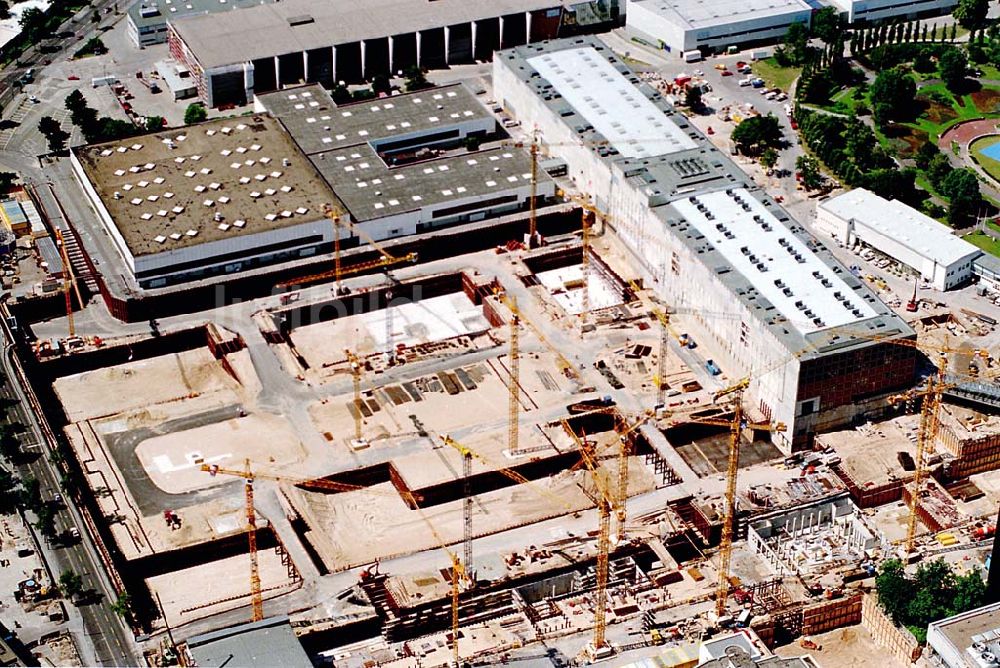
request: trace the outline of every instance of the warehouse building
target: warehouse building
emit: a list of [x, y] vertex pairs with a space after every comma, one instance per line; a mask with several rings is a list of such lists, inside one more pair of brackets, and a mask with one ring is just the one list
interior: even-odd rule
[[929, 624], [927, 635], [927, 645], [935, 664], [949, 668], [983, 668], [996, 665], [1000, 656], [1000, 604], [994, 603]]
[[630, 32], [661, 48], [681, 54], [686, 51], [700, 49], [709, 52], [725, 51], [730, 45], [740, 48], [756, 44], [780, 42], [793, 22], [809, 25], [813, 8], [806, 0], [629, 0], [626, 15], [626, 26]]
[[167, 42], [168, 22], [191, 16], [196, 16], [256, 6], [272, 0], [141, 0], [130, 5], [126, 15], [126, 30], [132, 42], [139, 48]]
[[665, 102], [661, 94], [643, 83], [598, 39], [581, 37], [525, 46], [496, 54], [493, 78], [497, 100], [526, 125], [534, 126], [552, 154], [565, 159], [578, 189], [591, 195], [610, 227], [631, 251], [644, 281], [678, 312], [686, 314], [685, 323], [732, 377], [751, 376], [745, 402], [757, 417], [784, 422], [789, 429], [772, 437], [786, 451], [810, 445], [813, 433], [849, 423], [861, 414], [884, 410], [887, 393], [913, 383], [916, 355], [909, 346], [888, 344], [885, 339], [914, 338], [914, 331], [761, 190], [741, 170]]
[[135, 281], [143, 288], [153, 288], [315, 254], [333, 243], [332, 229], [323, 212], [328, 206], [335, 214], [346, 214], [341, 202], [275, 119], [261, 115], [236, 119], [223, 119], [185, 128], [147, 135], [129, 140], [73, 149], [71, 160], [74, 172]]
[[589, 29], [585, 23], [606, 16], [611, 21], [616, 13], [593, 11], [594, 3], [608, 7], [609, 3], [576, 2], [565, 0], [372, 0], [361, 2], [316, 3], [311, 0], [285, 0], [240, 11], [238, 22], [224, 14], [211, 14], [169, 22], [170, 55], [190, 68], [198, 81], [199, 95], [209, 107], [249, 101], [255, 94], [305, 82], [317, 82], [329, 87], [340, 81], [355, 83], [384, 74], [395, 74], [414, 66], [433, 68], [490, 59], [494, 50], [556, 37], [563, 26], [575, 30]]
[[851, 25], [860, 25], [883, 22], [889, 20], [911, 20], [919, 18], [949, 14], [957, 4], [957, 0], [827, 0], [827, 4], [838, 8]]
[[[451, 224], [473, 222], [529, 207], [531, 194], [531, 158], [522, 148], [504, 147], [469, 152], [461, 145], [467, 137], [491, 135], [496, 129], [496, 120], [464, 85], [456, 84], [402, 95], [337, 107], [322, 86], [310, 85], [257, 96], [254, 105], [280, 119], [299, 146], [343, 202], [354, 222], [361, 225], [368, 235], [377, 240], [415, 234]], [[537, 196], [545, 198], [555, 195], [555, 183], [543, 173], [537, 178]]]
[[907, 266], [935, 289], [945, 291], [965, 283], [972, 279], [974, 260], [983, 253], [979, 248], [954, 235], [951, 229], [911, 207], [896, 200], [887, 200], [867, 190], [859, 188], [820, 203], [817, 208], [816, 228], [848, 247], [868, 247]]

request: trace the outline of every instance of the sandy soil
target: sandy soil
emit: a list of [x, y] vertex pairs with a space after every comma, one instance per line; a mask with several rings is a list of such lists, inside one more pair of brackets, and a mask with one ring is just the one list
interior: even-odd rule
[[232, 395], [232, 402], [238, 401], [237, 392], [240, 384], [225, 371], [220, 363], [204, 348], [87, 372], [59, 379], [54, 386], [70, 422], [112, 414], [128, 410], [215, 392], [224, 392]]
[[[382, 388], [365, 395], [365, 400], [377, 400], [381, 410], [363, 419], [363, 436], [371, 442], [414, 433], [415, 425], [411, 416], [415, 416], [430, 433], [448, 434], [474, 426], [484, 426], [495, 421], [497, 432], [505, 431], [501, 423], [506, 418], [508, 402], [509, 363], [506, 354], [483, 362], [459, 367], [466, 369], [477, 369], [483, 373], [476, 377], [476, 388], [453, 396], [443, 391], [425, 391], [420, 402], [409, 401], [398, 405], [393, 404]], [[524, 354], [520, 362], [521, 414], [527, 419], [534, 411], [569, 401], [569, 382], [557, 369], [554, 356], [549, 353]], [[353, 437], [354, 421], [348, 406], [353, 402], [353, 393], [325, 399], [310, 406], [309, 413], [319, 433], [343, 438]]]
[[459, 292], [361, 314], [296, 328], [290, 335], [295, 347], [312, 368], [319, 368], [344, 359], [344, 352], [348, 347], [361, 357], [385, 351], [388, 335], [393, 346], [403, 344], [409, 347], [420, 344], [486, 331], [491, 327], [482, 314], [482, 309], [472, 304], [464, 293]]
[[[172, 626], [178, 626], [207, 616], [243, 606], [249, 607], [250, 563], [248, 554], [233, 557], [147, 579], [150, 589], [159, 596], [167, 622]], [[290, 590], [297, 585], [288, 577], [286, 568], [281, 562], [281, 557], [273, 550], [261, 550], [258, 554], [260, 575], [265, 601], [265, 614], [281, 614], [280, 604], [266, 604], [267, 600]]]
[[[286, 493], [294, 506], [304, 517], [312, 530], [308, 537], [330, 569], [336, 571], [373, 561], [377, 558], [410, 553], [460, 541], [462, 534], [462, 504], [460, 500], [437, 505], [425, 510], [410, 510], [388, 482], [363, 491], [327, 495], [286, 487]], [[593, 503], [581, 489], [583, 483], [589, 491], [594, 486], [587, 473], [576, 471], [532, 482], [529, 488], [523, 484], [476, 496], [472, 516], [473, 533], [480, 536], [592, 507]], [[655, 481], [639, 458], [631, 458], [629, 494], [637, 494], [652, 489]]]
[[797, 643], [777, 648], [775, 653], [782, 657], [812, 656], [822, 668], [867, 668], [876, 664], [880, 668], [904, 668], [902, 664], [892, 657], [881, 647], [876, 644], [867, 630], [861, 624], [809, 637], [820, 646], [820, 650], [806, 650]]
[[232, 481], [230, 476], [212, 476], [200, 470], [202, 464], [217, 465], [224, 468], [242, 469], [246, 458], [254, 464], [285, 467], [304, 460], [305, 451], [293, 428], [284, 418], [270, 414], [254, 414], [179, 432], [154, 437], [144, 441], [137, 447], [136, 453], [142, 465], [156, 486], [168, 493], [177, 494], [210, 487]]

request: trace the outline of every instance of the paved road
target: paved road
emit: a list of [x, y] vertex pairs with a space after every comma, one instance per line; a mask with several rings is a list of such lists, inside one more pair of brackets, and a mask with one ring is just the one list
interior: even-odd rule
[[[98, 665], [128, 666], [139, 664], [133, 651], [134, 642], [131, 633], [110, 609], [110, 603], [114, 598], [114, 592], [76, 508], [71, 505], [56, 518], [57, 533], [73, 526], [79, 527], [84, 539], [76, 545], [54, 549], [43, 549], [43, 555], [56, 578], [65, 569], [71, 569], [83, 576], [85, 586], [92, 587], [105, 595], [100, 603], [80, 607], [88, 638], [95, 654], [90, 659]], [[21, 440], [26, 452], [40, 454], [33, 462], [17, 467], [22, 477], [33, 476], [39, 481], [42, 499], [50, 499], [60, 490], [59, 477], [48, 457], [49, 452], [34, 414], [27, 408], [28, 404], [11, 359], [14, 353], [10, 340], [10, 334], [5, 324], [1, 332], [4, 344], [3, 367], [8, 380], [0, 389], [0, 397], [19, 402], [14, 411], [17, 419], [28, 428]]]
[[[41, 44], [37, 43], [21, 54], [20, 58], [0, 70], [0, 91], [16, 87], [18, 79], [30, 68], [37, 69], [42, 66], [45, 60], [53, 61], [76, 50], [80, 42], [87, 38], [102, 25], [108, 24], [107, 19], [97, 24], [90, 22], [90, 17], [95, 11], [104, 19], [106, 10], [111, 7], [118, 8], [119, 4], [118, 0], [100, 0], [95, 6], [87, 5], [59, 26], [53, 34], [65, 32], [75, 32], [80, 39], [50, 39], [44, 41], [49, 42], [59, 41], [60, 47], [58, 51], [53, 53], [42, 53], [40, 49]], [[117, 13], [108, 17], [113, 20], [117, 18]]]

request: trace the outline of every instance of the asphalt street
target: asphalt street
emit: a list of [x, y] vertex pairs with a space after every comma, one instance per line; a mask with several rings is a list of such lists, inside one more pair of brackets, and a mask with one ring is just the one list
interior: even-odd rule
[[[44, 546], [42, 555], [56, 579], [63, 570], [71, 569], [83, 577], [85, 587], [92, 588], [103, 594], [101, 602], [78, 607], [86, 629], [86, 634], [93, 651], [93, 657], [83, 656], [85, 662], [105, 666], [123, 666], [140, 665], [133, 650], [135, 644], [131, 632], [109, 607], [116, 597], [79, 512], [71, 502], [56, 516], [56, 534], [76, 526], [80, 531], [82, 540], [74, 545], [57, 547]], [[14, 352], [8, 328], [5, 323], [1, 329], [4, 345], [3, 366], [7, 381], [0, 388], [0, 396], [3, 400], [16, 403], [8, 413], [12, 421], [20, 422], [26, 427], [20, 438], [24, 452], [39, 454], [32, 462], [16, 467], [22, 478], [33, 475], [39, 482], [42, 499], [48, 500], [61, 491], [60, 477], [49, 457], [49, 450], [34, 414], [26, 408], [28, 404], [12, 359]]]

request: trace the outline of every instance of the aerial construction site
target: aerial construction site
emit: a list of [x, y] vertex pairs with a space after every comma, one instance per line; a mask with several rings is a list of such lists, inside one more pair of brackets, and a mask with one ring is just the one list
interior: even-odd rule
[[[757, 655], [858, 622], [878, 562], [889, 555], [983, 558], [1000, 498], [996, 324], [947, 311], [899, 314], [599, 40], [576, 37], [501, 51], [481, 92], [460, 84], [340, 108], [314, 85], [261, 95], [245, 124], [222, 120], [146, 137], [132, 146], [87, 146], [72, 167], [101, 221], [73, 221], [62, 241], [67, 279], [49, 300], [4, 305], [24, 333], [18, 340], [36, 409], [80, 483], [75, 496], [116, 590], [129, 592], [133, 629], [151, 664], [200, 663], [221, 631], [280, 618], [316, 665], [422, 667], [532, 660], [543, 666], [616, 659], [619, 665], [664, 653], [716, 657], [712, 637], [734, 633]], [[120, 193], [157, 188], [196, 191], [174, 233], [168, 208], [120, 221], [156, 201]], [[536, 129], [530, 136], [501, 130], [495, 113]], [[233, 190], [257, 208], [237, 218], [228, 208]], [[484, 140], [476, 150], [459, 144], [473, 134]], [[608, 119], [634, 117], [628, 128]]]

